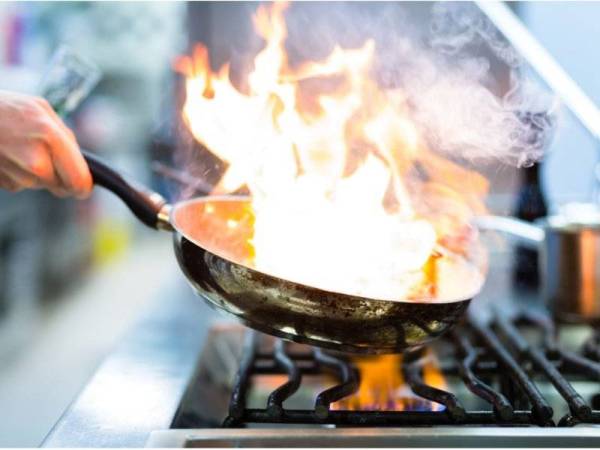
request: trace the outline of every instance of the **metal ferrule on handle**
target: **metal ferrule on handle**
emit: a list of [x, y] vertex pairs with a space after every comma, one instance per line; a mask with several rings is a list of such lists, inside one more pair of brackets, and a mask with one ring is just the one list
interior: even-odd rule
[[119, 197], [128, 207], [138, 219], [151, 228], [171, 231], [173, 229], [169, 220], [170, 206], [160, 194], [134, 185], [126, 180], [117, 172], [102, 161], [96, 156], [86, 151], [81, 151], [89, 167], [93, 180], [94, 184], [101, 186], [109, 190]]

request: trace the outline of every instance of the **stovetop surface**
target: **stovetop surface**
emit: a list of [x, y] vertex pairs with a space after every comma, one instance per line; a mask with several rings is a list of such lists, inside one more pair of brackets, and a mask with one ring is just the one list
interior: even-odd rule
[[[598, 402], [600, 372], [597, 341], [593, 328], [585, 325], [554, 327], [548, 317], [527, 309], [527, 313], [511, 317], [507, 315], [488, 323], [480, 323], [473, 316], [454, 331], [427, 348], [409, 352], [401, 356], [388, 356], [386, 365], [381, 366], [382, 357], [360, 358], [327, 352], [248, 331], [237, 325], [216, 326], [212, 329], [194, 380], [190, 385], [172, 425], [174, 429], [190, 429], [181, 435], [203, 440], [227, 435], [227, 430], [206, 435], [197, 428], [234, 428], [231, 433], [247, 444], [256, 436], [239, 429], [261, 428], [263, 437], [272, 432], [275, 443], [278, 430], [303, 428], [300, 442], [312, 435], [309, 430], [358, 427], [380, 429], [393, 427], [404, 436], [488, 436], [493, 439], [512, 436], [517, 440], [527, 436], [539, 443], [551, 436], [577, 436], [572, 427], [589, 430], [579, 436], [600, 438]], [[360, 402], [358, 396], [370, 393], [362, 387], [373, 376], [361, 372], [370, 366], [376, 370], [399, 371], [389, 399], [375, 404]], [[373, 440], [377, 433], [362, 430], [359, 434], [362, 438]], [[393, 372], [378, 377], [378, 381], [393, 378]], [[422, 428], [438, 431], [423, 434]], [[415, 430], [415, 434], [406, 432], [407, 427]], [[537, 431], [523, 433], [524, 428]]]
[[[510, 398], [509, 404], [515, 406], [512, 417], [500, 407], [493, 408], [494, 398], [483, 399], [470, 390], [457, 366], [458, 360], [448, 353], [448, 342], [457, 342], [470, 333], [464, 323], [453, 335], [441, 339], [432, 347], [438, 369], [446, 375], [443, 388], [455, 395], [455, 400], [470, 418], [463, 416], [457, 420], [447, 411], [448, 399], [442, 397], [443, 406], [435, 409], [434, 402], [413, 402], [408, 407], [411, 411], [384, 412], [372, 410], [367, 412], [376, 422], [384, 418], [389, 423], [359, 423], [365, 417], [357, 414], [355, 423], [332, 423], [341, 418], [315, 414], [315, 400], [325, 388], [324, 379], [335, 387], [336, 376], [328, 378], [306, 363], [317, 350], [297, 344], [286, 344], [267, 336], [250, 333], [237, 325], [223, 325], [212, 328], [199, 367], [196, 381], [190, 385], [171, 429], [152, 432], [146, 446], [205, 447], [219, 446], [246, 447], [405, 447], [439, 446], [488, 447], [494, 446], [581, 447], [600, 445], [600, 430], [596, 405], [600, 384], [592, 377], [550, 360], [583, 402], [591, 407], [577, 410], [578, 403], [563, 390], [565, 386], [556, 387], [546, 373], [523, 357], [518, 365], [531, 378], [535, 389], [542, 396], [541, 406], [524, 398], [528, 394]], [[304, 379], [295, 393], [281, 403], [282, 410], [271, 410], [273, 392], [290, 382], [290, 371], [269, 364], [272, 355], [283, 347], [289, 358], [297, 362]], [[559, 342], [564, 355], [572, 355], [594, 336], [592, 327], [582, 325], [560, 327]], [[256, 347], [253, 385], [244, 394], [244, 413], [235, 413], [239, 406], [231, 403], [232, 390], [240, 381], [240, 368], [248, 363], [251, 345]], [[492, 361], [481, 358], [479, 368], [472, 360], [475, 377], [496, 372], [493, 376], [483, 377], [498, 391], [497, 395], [516, 395], [493, 381], [512, 378], [504, 368], [495, 367]], [[538, 327], [524, 327], [520, 323], [517, 329], [533, 342], [532, 332]], [[413, 364], [405, 354], [402, 366]], [[348, 361], [343, 355], [333, 354], [333, 358]], [[415, 361], [431, 361], [430, 354]], [[338, 414], [340, 409], [330, 408], [329, 414]], [[546, 408], [551, 409], [551, 417], [545, 419]], [[463, 362], [469, 362], [469, 355], [463, 353]], [[431, 395], [431, 392], [418, 391], [422, 395]], [[410, 388], [415, 388], [413, 379]]]

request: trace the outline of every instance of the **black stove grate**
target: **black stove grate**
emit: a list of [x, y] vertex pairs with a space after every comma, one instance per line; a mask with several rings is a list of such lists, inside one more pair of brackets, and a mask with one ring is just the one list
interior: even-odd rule
[[[358, 372], [348, 357], [305, 346], [299, 351], [285, 341], [277, 339], [268, 351], [261, 350], [260, 340], [268, 337], [254, 332], [248, 332], [245, 338], [242, 360], [231, 397], [228, 416], [222, 425], [226, 427], [239, 427], [251, 424], [313, 424], [341, 426], [416, 426], [449, 425], [565, 426], [585, 423], [600, 424], [600, 410], [594, 409], [573, 387], [572, 381], [600, 382], [600, 333], [595, 333], [577, 350], [568, 350], [559, 345], [557, 330], [550, 317], [528, 311], [509, 318], [500, 314], [485, 324], [471, 316], [451, 334], [436, 341], [435, 348], [443, 347], [448, 357], [439, 358], [441, 371], [445, 377], [458, 377], [470, 393], [489, 406], [488, 410], [467, 410], [455, 394], [429, 385], [423, 380], [424, 349], [407, 352], [403, 355], [402, 372], [405, 381], [416, 396], [443, 406], [438, 410], [372, 411], [339, 410], [331, 408], [332, 404], [353, 394], [358, 390], [360, 381]], [[287, 409], [284, 404], [301, 386], [303, 376], [327, 372], [335, 377], [337, 384], [317, 394], [313, 409]], [[246, 404], [248, 392], [252, 385], [253, 377], [262, 374], [285, 374], [288, 380], [271, 392], [264, 408], [248, 408]], [[568, 413], [557, 418], [549, 402], [536, 385], [543, 381], [552, 384], [568, 407]], [[539, 337], [534, 345], [528, 337], [533, 331]]]

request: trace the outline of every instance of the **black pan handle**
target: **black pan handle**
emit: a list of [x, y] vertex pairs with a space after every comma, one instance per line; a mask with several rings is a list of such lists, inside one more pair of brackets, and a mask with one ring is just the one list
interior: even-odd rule
[[169, 206], [164, 198], [158, 194], [142, 187], [139, 187], [127, 181], [116, 171], [109, 166], [96, 156], [87, 151], [83, 150], [82, 153], [89, 167], [93, 180], [94, 184], [101, 186], [109, 190], [119, 197], [128, 207], [138, 219], [148, 226], [155, 229], [171, 229], [169, 222], [168, 213]]

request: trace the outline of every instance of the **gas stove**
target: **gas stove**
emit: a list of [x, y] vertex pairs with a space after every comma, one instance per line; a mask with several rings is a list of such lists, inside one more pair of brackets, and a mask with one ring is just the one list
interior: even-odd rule
[[518, 313], [504, 314], [498, 311], [484, 321], [472, 315], [455, 331], [428, 347], [406, 352], [403, 356], [354, 357], [287, 342], [231, 325], [214, 327], [211, 331], [198, 368], [169, 430], [152, 432], [147, 446], [324, 446], [476, 445], [600, 445], [600, 358], [599, 333], [587, 326], [569, 327], [557, 326], [545, 313], [528, 309]]

